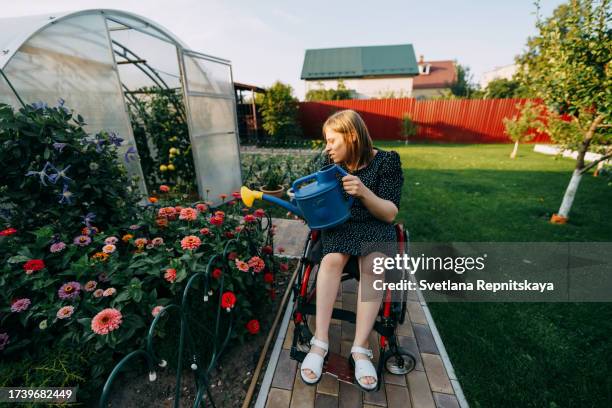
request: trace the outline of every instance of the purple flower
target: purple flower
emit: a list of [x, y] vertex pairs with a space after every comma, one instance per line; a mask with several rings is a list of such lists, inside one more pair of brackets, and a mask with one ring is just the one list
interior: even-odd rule
[[75, 237], [73, 241], [74, 244], [83, 247], [88, 245], [91, 243], [91, 239], [89, 236], [85, 235], [82, 235]]
[[33, 103], [30, 105], [36, 110], [47, 109], [48, 107], [47, 103], [40, 101]]
[[65, 249], [66, 245], [65, 243], [60, 241], [60, 242], [53, 243], [50, 247], [50, 251], [51, 253], [55, 253], [60, 252]]
[[49, 167], [54, 168], [49, 162], [46, 162], [46, 163], [41, 171], [28, 171], [25, 175], [26, 177], [31, 176], [39, 176], [39, 180], [42, 185], [47, 186], [45, 182], [45, 178], [48, 180], [53, 182], [50, 176], [46, 171], [47, 171]]
[[69, 165], [62, 170], [58, 170], [56, 167], [51, 164], [50, 163], [50, 167], [57, 173], [49, 176], [49, 179], [54, 185], [58, 180], [63, 179], [69, 181], [73, 181], [71, 178], [67, 177], [66, 173], [67, 171], [71, 166], [72, 165]]
[[96, 214], [92, 212], [88, 212], [83, 218], [83, 224], [90, 228], [92, 227], [91, 223], [93, 222], [96, 217]]
[[59, 151], [60, 154], [64, 148], [65, 148], [67, 144], [65, 143], [55, 142], [57, 143], [53, 143], [52, 147]]
[[10, 341], [9, 340], [9, 335], [6, 333], [0, 333], [0, 351], [4, 350], [6, 346]]
[[81, 287], [79, 283], [74, 281], [64, 283], [58, 291], [59, 299], [74, 299], [78, 297], [80, 292]]
[[109, 135], [109, 141], [113, 144], [118, 147], [121, 146], [121, 145], [124, 140], [124, 139], [120, 137], [114, 132], [110, 132]]
[[72, 204], [72, 197], [73, 193], [68, 190], [68, 185], [64, 184], [62, 193], [60, 195], [61, 199], [60, 197], [59, 203], [61, 204], [65, 203], [70, 204]]
[[24, 311], [28, 309], [31, 303], [31, 300], [27, 298], [20, 298], [13, 302], [11, 306], [11, 311], [14, 312], [18, 313]]
[[108, 282], [109, 280], [108, 276], [107, 274], [103, 272], [98, 275], [98, 280], [101, 282]]
[[126, 152], [125, 151], [124, 158], [126, 164], [130, 162], [132, 160], [136, 160], [137, 158], [137, 150], [134, 148], [136, 147], [130, 146]]

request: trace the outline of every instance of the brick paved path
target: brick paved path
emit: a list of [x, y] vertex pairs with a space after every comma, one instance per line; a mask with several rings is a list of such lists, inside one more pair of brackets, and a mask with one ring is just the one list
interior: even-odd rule
[[[384, 385], [379, 392], [371, 393], [364, 393], [355, 386], [338, 381], [335, 377], [326, 374], [317, 386], [308, 386], [303, 383], [299, 375], [297, 362], [290, 359], [289, 354], [293, 333], [293, 322], [290, 322], [286, 332], [278, 334], [284, 338], [281, 354], [275, 366], [271, 387], [268, 392], [265, 408], [304, 408], [309, 407], [370, 408], [374, 407], [429, 408], [459, 408], [459, 403], [439, 351], [422, 306], [413, 292], [408, 305], [408, 311], [405, 322], [399, 329], [399, 339], [401, 346], [412, 352], [417, 358], [416, 369], [404, 376], [384, 373]], [[288, 255], [300, 256], [307, 230], [301, 223], [273, 220], [278, 229], [275, 238], [276, 246], [285, 246]], [[330, 331], [330, 350], [348, 357], [354, 334], [354, 324], [332, 320]], [[344, 281], [339, 291], [335, 306], [354, 311], [356, 303], [356, 281]], [[370, 344], [375, 354], [375, 361], [378, 361], [378, 336], [374, 331], [370, 338]], [[314, 334], [314, 317], [308, 321]], [[452, 381], [458, 384], [453, 376]]]

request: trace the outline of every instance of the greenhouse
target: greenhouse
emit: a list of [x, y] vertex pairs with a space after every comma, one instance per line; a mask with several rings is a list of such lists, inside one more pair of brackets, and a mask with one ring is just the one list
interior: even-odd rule
[[128, 172], [140, 180], [140, 189], [145, 192], [157, 183], [171, 177], [175, 183], [196, 187], [200, 197], [218, 205], [222, 201], [218, 196], [237, 190], [241, 183], [235, 101], [230, 61], [192, 51], [169, 31], [147, 19], [127, 12], [112, 10], [87, 10], [74, 12], [13, 18], [0, 20], [0, 101], [17, 108], [25, 104], [42, 103], [50, 105], [64, 104], [84, 116], [87, 132], [105, 131], [118, 133], [124, 140], [120, 153], [122, 157], [131, 152], [138, 152], [138, 159], [127, 162]]

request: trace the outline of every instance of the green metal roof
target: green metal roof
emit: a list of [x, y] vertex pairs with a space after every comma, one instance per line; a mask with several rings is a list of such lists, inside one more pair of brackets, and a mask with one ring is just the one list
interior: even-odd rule
[[301, 77], [303, 79], [345, 78], [371, 76], [408, 75], [418, 75], [418, 66], [412, 44], [373, 46], [319, 49], [310, 49], [306, 51]]

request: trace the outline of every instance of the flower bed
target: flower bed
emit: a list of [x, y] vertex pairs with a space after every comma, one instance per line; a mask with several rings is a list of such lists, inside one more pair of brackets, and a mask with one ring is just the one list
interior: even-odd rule
[[[116, 362], [127, 353], [143, 346], [148, 325], [166, 304], [179, 303], [185, 283], [192, 274], [205, 271], [211, 258], [222, 253], [228, 241], [233, 241], [231, 252], [210, 269], [210, 285], [206, 293], [213, 299], [222, 298], [222, 307], [233, 312], [232, 339], [241, 340], [257, 332], [258, 311], [271, 301], [276, 270], [270, 235], [265, 232], [264, 211], [241, 208], [237, 193], [220, 209], [211, 209], [205, 201], [184, 206], [174, 198], [170, 187], [160, 186], [158, 195], [150, 197], [145, 208], [134, 205], [137, 199], [129, 190], [130, 181], [117, 157], [117, 147], [122, 144], [119, 135], [103, 133], [90, 137], [82, 130], [83, 120], [61, 105], [57, 107], [30, 106], [16, 113], [7, 106], [0, 106], [0, 137], [4, 162], [17, 162], [4, 173], [0, 187], [5, 194], [1, 202], [3, 228], [0, 233], [0, 332], [0, 386], [80, 385], [78, 401], [95, 398], [100, 386]], [[203, 307], [200, 299], [191, 299], [199, 325], [194, 325], [193, 336], [206, 336], [206, 321], [217, 313], [214, 307]], [[170, 338], [176, 323], [170, 316], [162, 318], [154, 334], [160, 338]], [[220, 277], [224, 280], [224, 293], [218, 293]]]

